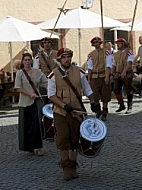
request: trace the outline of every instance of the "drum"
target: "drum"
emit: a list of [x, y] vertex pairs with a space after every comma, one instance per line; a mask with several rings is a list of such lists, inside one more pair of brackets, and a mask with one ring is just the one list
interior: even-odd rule
[[90, 118], [86, 118], [81, 124], [80, 129], [80, 138], [79, 142], [80, 144], [79, 153], [82, 155], [90, 158], [91, 157], [96, 157], [99, 153], [102, 147], [107, 131], [107, 129], [105, 123], [98, 119], [93, 117], [88, 117]]
[[54, 141], [55, 135], [55, 128], [53, 120], [53, 112], [52, 107], [53, 109], [53, 105], [51, 102], [50, 104], [46, 104], [42, 109], [42, 111], [44, 115], [42, 120], [43, 122], [44, 134], [44, 138], [49, 141]]

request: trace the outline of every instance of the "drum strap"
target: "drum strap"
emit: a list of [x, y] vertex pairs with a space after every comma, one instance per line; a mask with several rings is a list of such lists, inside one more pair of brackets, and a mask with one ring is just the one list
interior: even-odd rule
[[58, 68], [58, 69], [62, 75], [64, 80], [65, 80], [65, 81], [71, 88], [75, 94], [84, 112], [87, 112], [85, 107], [81, 99], [81, 95], [79, 93], [73, 85], [69, 79], [64, 71], [59, 67]]
[[33, 89], [36, 95], [38, 95], [43, 103], [44, 103], [44, 101], [41, 95], [37, 90], [32, 80], [31, 79], [31, 78], [28, 74], [25, 69], [22, 69], [29, 82]]

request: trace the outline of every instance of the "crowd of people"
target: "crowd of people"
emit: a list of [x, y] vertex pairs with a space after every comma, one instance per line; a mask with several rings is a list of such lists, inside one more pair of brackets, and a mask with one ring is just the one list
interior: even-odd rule
[[[79, 139], [80, 133], [79, 129], [83, 118], [82, 114], [86, 111], [81, 100], [82, 96], [82, 93], [89, 98], [91, 111], [96, 113], [96, 118], [106, 122], [109, 111], [108, 108], [108, 104], [111, 100], [112, 87], [119, 104], [119, 108], [115, 112], [120, 112], [126, 109], [123, 99], [122, 90], [124, 86], [127, 98], [127, 109], [126, 113], [130, 113], [132, 110], [133, 96], [132, 85], [133, 73], [134, 75], [133, 68], [134, 63], [140, 56], [140, 62], [142, 65], [142, 47], [139, 48], [138, 53], [135, 58], [132, 51], [128, 46], [128, 44], [125, 39], [120, 38], [115, 41], [118, 49], [116, 52], [113, 48], [111, 42], [106, 42], [106, 47], [102, 47], [102, 41], [100, 37], [93, 37], [90, 42], [95, 49], [88, 54], [87, 64], [88, 70], [88, 77], [86, 78], [85, 72], [82, 68], [72, 64], [73, 51], [68, 48], [62, 48], [57, 51], [53, 49], [54, 40], [50, 38], [45, 38], [41, 40], [39, 53], [35, 57], [33, 61], [30, 53], [24, 53], [21, 62], [24, 67], [16, 72], [15, 84], [14, 88], [20, 93], [19, 102], [19, 150], [27, 151], [29, 155], [34, 155], [43, 156], [44, 154], [42, 144], [43, 137], [42, 120], [42, 105], [51, 102], [54, 104], [53, 110], [54, 122], [56, 130], [56, 145], [60, 152], [60, 162], [63, 169], [63, 180], [69, 180], [72, 178], [78, 178], [77, 167], [77, 151], [79, 147]], [[140, 37], [140, 44], [142, 44], [142, 37]], [[47, 95], [46, 99], [43, 98], [43, 95]]]

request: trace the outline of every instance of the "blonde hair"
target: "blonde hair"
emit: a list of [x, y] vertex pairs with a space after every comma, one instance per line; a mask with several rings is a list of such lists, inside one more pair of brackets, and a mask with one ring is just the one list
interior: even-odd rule
[[15, 60], [13, 63], [13, 67], [15, 70], [19, 70], [20, 69], [19, 66], [21, 67], [21, 60]]

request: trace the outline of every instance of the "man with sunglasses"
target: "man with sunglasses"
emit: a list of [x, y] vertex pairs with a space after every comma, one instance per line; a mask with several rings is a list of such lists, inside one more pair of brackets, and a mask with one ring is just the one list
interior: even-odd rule
[[[106, 51], [105, 49], [101, 47], [102, 41], [100, 37], [94, 37], [90, 42], [92, 43], [90, 44], [96, 48], [88, 55], [88, 81], [93, 91], [95, 104], [96, 108], [95, 113], [96, 111], [96, 116], [97, 118], [101, 118], [104, 122], [105, 121], [107, 116], [108, 110], [108, 103], [111, 99], [111, 90], [110, 79], [110, 75], [113, 59], [113, 55], [110, 51]], [[101, 110], [100, 101], [101, 99], [103, 108]]]

